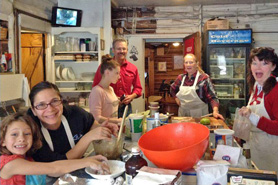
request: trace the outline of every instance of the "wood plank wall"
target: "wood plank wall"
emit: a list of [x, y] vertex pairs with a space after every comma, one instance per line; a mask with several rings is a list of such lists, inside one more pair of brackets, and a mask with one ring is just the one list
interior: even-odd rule
[[[176, 55], [183, 55], [183, 47], [181, 44], [179, 47], [175, 47], [169, 44], [167, 45], [169, 46], [164, 46], [164, 54], [159, 56], [157, 52], [160, 47], [156, 48], [148, 48], [147, 50], [151, 49], [151, 52], [147, 51], [146, 52], [146, 53], [150, 53], [150, 60], [154, 62], [154, 65], [149, 65], [147, 64], [148, 60], [146, 60], [146, 70], [144, 71], [153, 71], [149, 69], [148, 70], [148, 66], [152, 67], [153, 66], [154, 70], [153, 68], [154, 73], [153, 74], [149, 74], [149, 79], [152, 79], [152, 75], [154, 80], [150, 80], [149, 87], [151, 90], [153, 86], [154, 88], [154, 92], [150, 91], [149, 96], [152, 95], [162, 95], [159, 91], [160, 85], [161, 85], [163, 80], [166, 79], [165, 83], [171, 84], [170, 83], [171, 80], [175, 80], [179, 74], [183, 73], [183, 69], [175, 70], [173, 68], [173, 57]], [[158, 71], [158, 63], [161, 62], [166, 62], [167, 66], [166, 72], [162, 72]], [[153, 57], [151, 56], [152, 54], [153, 52]]]

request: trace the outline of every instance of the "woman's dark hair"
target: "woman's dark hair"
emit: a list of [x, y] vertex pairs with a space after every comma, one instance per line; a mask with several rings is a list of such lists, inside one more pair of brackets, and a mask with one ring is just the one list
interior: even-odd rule
[[29, 93], [29, 97], [31, 104], [31, 106], [34, 107], [34, 100], [36, 95], [41, 91], [47, 89], [52, 89], [56, 91], [60, 98], [62, 98], [62, 96], [57, 86], [54, 84], [50, 82], [46, 81], [43, 81], [39, 83], [34, 86], [31, 90], [30, 95]]
[[108, 54], [107, 55], [103, 55], [102, 57], [102, 61], [100, 69], [101, 74], [103, 75], [105, 70], [108, 69], [108, 70], [112, 70], [116, 68], [118, 66], [119, 66], [121, 65]]
[[27, 151], [26, 156], [30, 156], [37, 150], [42, 146], [41, 138], [42, 138], [38, 127], [37, 125], [30, 116], [22, 112], [18, 112], [4, 118], [1, 123], [0, 132], [0, 152], [1, 154], [12, 155], [12, 153], [5, 147], [7, 146], [2, 146], [3, 143], [5, 139], [6, 133], [7, 135], [7, 130], [10, 125], [15, 122], [23, 122], [27, 124], [31, 129], [32, 135], [32, 145], [29, 151]]
[[266, 94], [268, 94], [276, 84], [276, 77], [278, 73], [278, 58], [276, 53], [275, 53], [273, 48], [267, 47], [258, 47], [260, 48], [255, 48], [251, 50], [248, 62], [247, 80], [248, 84], [250, 93], [252, 93], [254, 87], [255, 81], [254, 77], [253, 77], [251, 69], [251, 65], [255, 57], [257, 57], [259, 61], [265, 60], [266, 62], [270, 62], [274, 65], [276, 65], [276, 67], [273, 72], [272, 70], [272, 75], [264, 82], [263, 87], [263, 92]]

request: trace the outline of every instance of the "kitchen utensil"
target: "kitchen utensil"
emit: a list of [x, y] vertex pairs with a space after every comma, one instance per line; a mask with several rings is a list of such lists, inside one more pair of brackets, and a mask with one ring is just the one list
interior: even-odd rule
[[213, 115], [213, 113], [209, 113], [211, 114], [207, 114], [200, 117], [201, 118], [208, 117]]
[[16, 110], [14, 106], [12, 104], [11, 108], [12, 107], [14, 113], [16, 113]]
[[209, 140], [209, 136], [210, 132], [208, 128], [200, 124], [192, 123], [172, 123], [153, 129], [142, 136], [139, 140], [138, 144], [145, 156], [154, 164], [158, 167], [163, 168], [170, 169], [174, 169], [184, 171], [189, 169], [193, 167], [200, 159], [203, 155], [208, 146]]
[[119, 133], [117, 140], [117, 142], [116, 146], [120, 145], [119, 144], [120, 139], [121, 137], [124, 124], [127, 112], [128, 108], [128, 107], [126, 104], [124, 111], [121, 123]]
[[85, 168], [85, 172], [93, 177], [93, 178], [101, 180], [106, 180], [112, 178], [110, 177], [115, 178], [119, 176], [124, 173], [125, 169], [125, 163], [121, 161], [115, 160], [108, 160], [108, 165], [110, 169], [111, 174], [107, 175], [101, 175], [95, 174], [95, 170], [89, 167], [87, 167]]

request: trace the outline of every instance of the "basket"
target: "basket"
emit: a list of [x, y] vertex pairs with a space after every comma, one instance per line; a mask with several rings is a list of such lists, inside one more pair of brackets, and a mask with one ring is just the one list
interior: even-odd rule
[[0, 27], [0, 39], [7, 39], [7, 37], [8, 29], [6, 28]]

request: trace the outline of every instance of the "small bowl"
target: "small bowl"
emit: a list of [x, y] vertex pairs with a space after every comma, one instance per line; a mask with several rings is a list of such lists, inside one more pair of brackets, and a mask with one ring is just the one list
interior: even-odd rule
[[95, 73], [96, 72], [84, 72], [86, 73], [82, 73], [81, 76], [82, 80], [85, 81], [92, 81], [94, 79]]
[[158, 107], [159, 106], [159, 102], [149, 102], [150, 107]]

